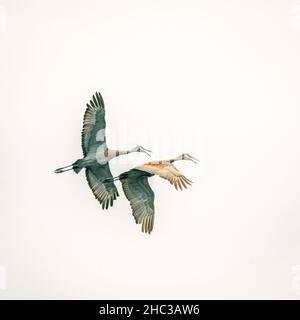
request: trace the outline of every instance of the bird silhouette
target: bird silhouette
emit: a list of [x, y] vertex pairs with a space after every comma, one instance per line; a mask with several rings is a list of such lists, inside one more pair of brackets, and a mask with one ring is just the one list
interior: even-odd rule
[[153, 191], [148, 182], [148, 178], [157, 175], [169, 181], [177, 190], [180, 189], [187, 188], [187, 186], [192, 184], [192, 181], [187, 178], [175, 167], [173, 163], [180, 160], [189, 160], [197, 163], [198, 160], [188, 154], [181, 154], [180, 156], [167, 160], [149, 162], [125, 172], [114, 178], [109, 178], [104, 181], [104, 183], [109, 183], [112, 181], [120, 180], [125, 195], [130, 203], [135, 222], [142, 225], [141, 228], [142, 232], [151, 234], [154, 224], [154, 198], [155, 196]]
[[60, 173], [71, 170], [73, 170], [78, 174], [84, 167], [86, 170], [86, 177], [89, 185], [95, 197], [102, 205], [102, 209], [108, 209], [109, 205], [112, 206], [114, 201], [119, 195], [117, 188], [112, 180], [105, 183], [102, 181], [113, 177], [110, 170], [109, 161], [114, 158], [123, 155], [135, 152], [142, 152], [149, 155], [150, 150], [145, 149], [141, 146], [137, 146], [129, 150], [115, 150], [107, 148], [105, 132], [106, 125], [105, 118], [105, 108], [103, 99], [100, 93], [96, 92], [90, 101], [87, 105], [83, 121], [83, 128], [81, 136], [81, 143], [84, 157], [76, 161], [71, 165], [56, 169], [54, 173]]

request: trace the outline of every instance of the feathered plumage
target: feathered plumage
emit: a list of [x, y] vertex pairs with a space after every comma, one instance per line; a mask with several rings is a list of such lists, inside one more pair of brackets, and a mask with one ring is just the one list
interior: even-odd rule
[[154, 197], [155, 199], [154, 193], [148, 182], [148, 178], [157, 175], [164, 179], [168, 180], [177, 190], [180, 189], [187, 188], [187, 186], [192, 184], [192, 181], [187, 178], [174, 166], [173, 162], [179, 160], [197, 160], [189, 155], [184, 154], [177, 158], [163, 161], [149, 162], [123, 173], [119, 176], [115, 178], [121, 181], [123, 190], [126, 197], [129, 200], [136, 223], [142, 225], [142, 232], [151, 234], [154, 224]]
[[151, 151], [139, 146], [137, 146], [129, 150], [112, 150], [107, 147], [105, 131], [106, 127], [105, 116], [105, 108], [103, 99], [100, 93], [96, 92], [90, 101], [87, 105], [83, 120], [83, 127], [81, 135], [81, 142], [84, 158], [75, 161], [72, 165], [55, 170], [55, 173], [61, 173], [69, 170], [73, 170], [78, 174], [84, 167], [86, 170], [86, 177], [89, 185], [95, 197], [100, 203], [103, 209], [108, 209], [108, 207], [113, 205], [113, 203], [119, 195], [118, 191], [113, 181], [107, 183], [103, 183], [104, 180], [111, 179], [112, 175], [109, 166], [109, 162], [112, 158], [127, 154], [134, 152], [142, 152], [147, 153]]

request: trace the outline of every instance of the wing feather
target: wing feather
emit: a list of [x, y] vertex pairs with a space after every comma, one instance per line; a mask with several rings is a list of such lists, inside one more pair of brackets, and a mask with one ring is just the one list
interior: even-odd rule
[[172, 163], [166, 161], [164, 162], [150, 162], [136, 168], [137, 169], [142, 170], [149, 173], [158, 175], [162, 178], [167, 180], [173, 185], [177, 191], [178, 189], [183, 190], [183, 188], [187, 188], [187, 185], [191, 185], [192, 181], [185, 177]]
[[109, 206], [113, 206], [113, 202], [119, 195], [118, 191], [114, 183], [115, 182], [107, 182], [103, 183], [102, 181], [105, 179], [112, 178], [112, 175], [109, 168], [109, 164], [102, 166], [98, 166], [90, 167], [86, 169], [86, 177], [89, 185], [95, 197], [100, 203], [102, 205], [102, 209], [108, 209]]
[[[105, 129], [106, 125], [105, 120], [105, 108], [103, 99], [100, 93], [96, 92], [93, 96], [90, 102], [87, 106], [84, 116], [83, 120], [82, 139], [81, 143], [84, 156], [86, 156], [90, 150], [94, 151], [100, 144], [105, 143]], [[103, 130], [102, 137], [103, 135], [103, 140], [97, 141], [96, 137], [99, 130]]]
[[133, 169], [121, 175], [120, 179], [124, 193], [126, 197], [129, 201], [131, 206], [133, 215], [137, 224], [142, 224], [141, 228], [142, 232], [151, 234], [154, 224], [154, 193], [149, 184], [147, 179], [152, 175], [141, 171]]

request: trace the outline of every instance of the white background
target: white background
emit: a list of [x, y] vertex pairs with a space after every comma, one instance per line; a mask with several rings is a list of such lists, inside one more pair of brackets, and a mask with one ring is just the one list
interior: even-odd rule
[[[0, 298], [136, 298], [300, 298], [300, 293], [300, 138], [300, 62], [300, 2], [283, 0], [220, 1], [163, 0], [91, 1], [34, 1], [0, 0], [0, 9], [1, 164], [0, 173], [0, 266], [6, 277], [6, 285], [0, 286]], [[151, 183], [156, 195], [156, 214], [154, 231], [151, 236], [143, 234], [132, 218], [129, 205], [118, 185], [121, 196], [110, 211], [104, 212], [94, 198], [85, 180], [84, 172], [55, 175], [53, 169], [71, 163], [81, 157], [80, 134], [85, 105], [96, 90], [100, 90], [106, 103], [107, 137], [109, 147], [127, 149], [139, 144], [154, 151], [152, 160], [166, 159], [187, 152], [201, 160], [199, 167], [187, 161], [175, 165], [195, 184], [182, 193], [158, 177], [151, 178]], [[111, 161], [111, 168], [114, 175], [148, 160], [147, 155], [133, 154]]]

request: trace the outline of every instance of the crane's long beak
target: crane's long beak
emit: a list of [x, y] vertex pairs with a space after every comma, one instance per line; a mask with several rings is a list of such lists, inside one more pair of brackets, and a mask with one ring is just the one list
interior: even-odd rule
[[151, 154], [149, 154], [153, 152], [152, 151], [144, 148], [145, 147], [141, 147], [140, 150], [140, 152], [146, 153], [150, 158], [151, 156]]
[[196, 164], [199, 164], [200, 160], [191, 156], [188, 157], [190, 157], [189, 161], [190, 160]]

